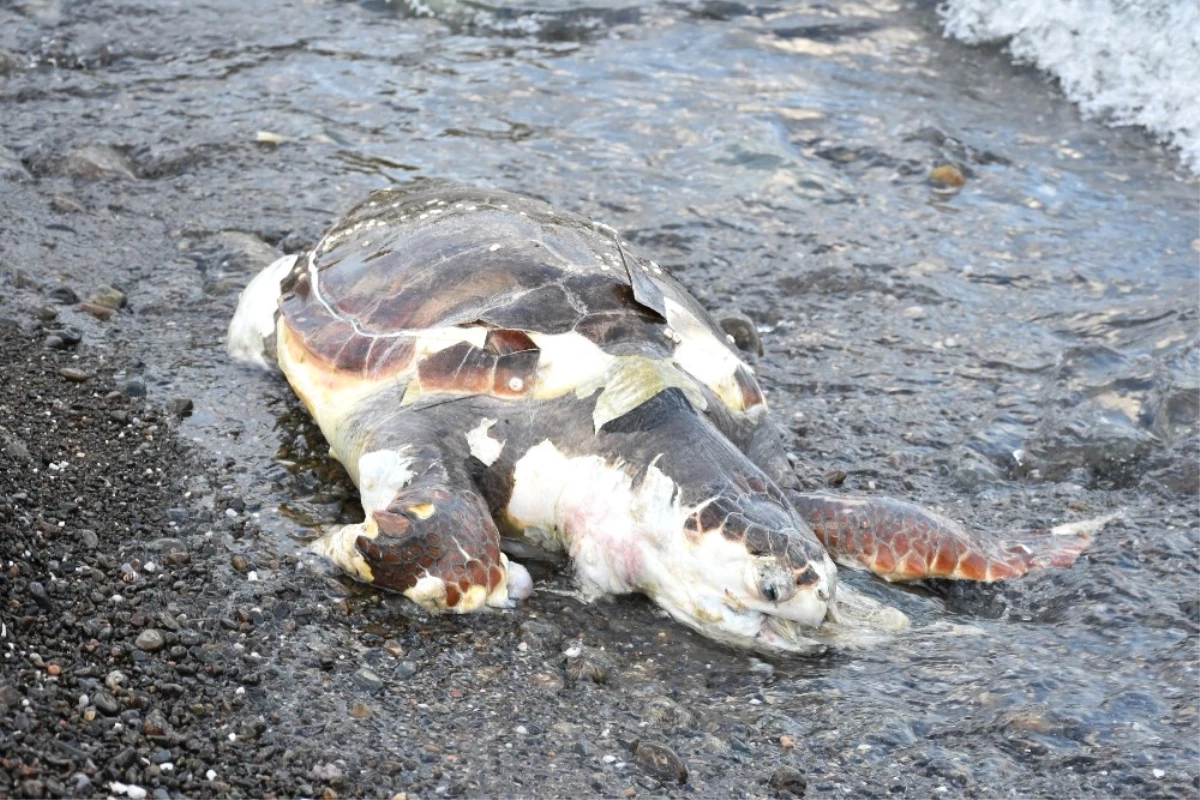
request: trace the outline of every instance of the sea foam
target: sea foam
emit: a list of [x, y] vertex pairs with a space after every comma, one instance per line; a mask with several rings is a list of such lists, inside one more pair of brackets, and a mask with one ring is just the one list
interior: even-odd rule
[[1005, 41], [1016, 60], [1033, 64], [1057, 76], [1066, 95], [1087, 114], [1117, 125], [1139, 124], [1180, 150], [1182, 160], [1195, 172], [1200, 172], [1200, 4], [1192, 0], [946, 0], [938, 7], [948, 34], [972, 44]]

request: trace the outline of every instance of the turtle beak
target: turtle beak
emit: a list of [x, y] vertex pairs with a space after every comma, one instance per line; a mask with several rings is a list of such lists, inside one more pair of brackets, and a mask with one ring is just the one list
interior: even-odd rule
[[766, 653], [777, 653], [781, 652], [814, 655], [825, 651], [827, 645], [805, 634], [814, 630], [795, 621], [780, 617], [767, 615], [764, 619], [762, 627], [755, 641], [756, 649]]

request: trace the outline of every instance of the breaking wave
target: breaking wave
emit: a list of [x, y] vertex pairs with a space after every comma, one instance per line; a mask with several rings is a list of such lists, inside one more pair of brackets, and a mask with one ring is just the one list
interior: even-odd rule
[[1190, 0], [1005, 0], [946, 0], [938, 7], [947, 33], [968, 43], [1005, 42], [1017, 61], [1031, 63], [1057, 77], [1066, 95], [1080, 106], [1084, 113], [1118, 125], [1137, 124], [1178, 149], [1191, 171], [1200, 173], [1200, 101], [1196, 100], [1200, 79], [1200, 4]]

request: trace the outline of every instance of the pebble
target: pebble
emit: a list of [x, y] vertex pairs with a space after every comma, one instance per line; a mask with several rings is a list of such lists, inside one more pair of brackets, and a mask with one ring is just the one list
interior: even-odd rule
[[644, 717], [646, 723], [661, 730], [669, 732], [694, 729], [696, 723], [696, 718], [694, 714], [676, 702], [666, 697], [654, 697], [646, 703]]
[[93, 303], [85, 301], [79, 304], [79, 309], [84, 312], [102, 321], [105, 321], [112, 317], [115, 312], [114, 309]]
[[89, 549], [95, 549], [99, 544], [99, 539], [98, 535], [94, 530], [88, 529], [81, 529], [78, 533], [81, 542]]
[[22, 693], [17, 687], [10, 685], [4, 685], [0, 687], [0, 706], [11, 708], [16, 707], [21, 701], [23, 697]]
[[371, 717], [373, 713], [370, 707], [364, 703], [359, 702], [351, 705], [349, 711], [350, 716], [355, 719], [366, 719]]
[[587, 647], [573, 646], [566, 651], [567, 663], [566, 673], [568, 678], [573, 682], [590, 681], [598, 685], [605, 685], [609, 683], [612, 666], [611, 660], [603, 653], [595, 648]]
[[563, 638], [563, 632], [555, 624], [534, 620], [524, 620], [519, 627], [518, 634], [522, 642], [526, 643], [530, 646], [545, 650], [558, 649]]
[[105, 714], [111, 716], [116, 715], [120, 709], [119, 703], [109, 692], [102, 690], [96, 690], [92, 696], [92, 702], [96, 708]]
[[186, 418], [191, 416], [194, 408], [194, 404], [192, 400], [188, 398], [177, 398], [170, 401], [167, 406], [168, 412], [173, 416], [180, 419]]
[[95, 290], [89, 297], [87, 302], [97, 306], [116, 311], [127, 306], [127, 298], [125, 294], [112, 286], [102, 285]]
[[933, 169], [930, 174], [930, 181], [936, 187], [959, 189], [965, 184], [965, 178], [961, 170], [956, 166], [949, 164], [944, 164]]
[[59, 370], [60, 376], [69, 381], [74, 382], [86, 382], [90, 377], [89, 373], [81, 369], [70, 367], [64, 367]]
[[50, 208], [57, 213], [63, 214], [72, 213], [79, 213], [85, 210], [83, 206], [77, 201], [72, 198], [62, 195], [54, 195], [50, 201]]
[[641, 742], [636, 744], [634, 754], [634, 760], [648, 772], [664, 782], [673, 781], [680, 784], [686, 783], [688, 778], [688, 770], [681, 758], [670, 748], [666, 745], [653, 742]]
[[114, 781], [108, 785], [114, 794], [123, 795], [127, 796], [131, 800], [144, 800], [147, 796], [147, 791], [142, 787], [135, 785], [129, 785]]
[[29, 593], [39, 607], [48, 612], [53, 610], [53, 605], [42, 583], [38, 581], [29, 581], [28, 588]]
[[111, 147], [103, 146], [85, 146], [76, 149], [67, 154], [58, 165], [59, 173], [88, 180], [98, 180], [113, 177], [131, 179], [135, 177], [129, 162], [123, 155]]
[[807, 790], [807, 780], [798, 770], [787, 766], [781, 766], [772, 773], [769, 782], [771, 789], [780, 794], [786, 796], [803, 797]]
[[148, 652], [156, 652], [160, 650], [165, 646], [166, 642], [164, 635], [156, 629], [152, 628], [143, 631], [139, 634], [135, 642], [136, 646], [141, 650]]
[[75, 305], [79, 303], [80, 299], [77, 293], [69, 287], [61, 286], [50, 291], [49, 296], [52, 301], [60, 305]]
[[62, 338], [66, 346], [70, 347], [79, 344], [82, 340], [82, 332], [75, 328], [70, 326], [66, 326], [54, 332]]
[[141, 377], [135, 376], [126, 379], [120, 386], [120, 390], [125, 396], [133, 398], [138, 397], [144, 397], [146, 394], [146, 383]]
[[146, 736], [161, 736], [166, 735], [170, 726], [160, 710], [153, 709], [147, 716], [143, 724], [143, 731]]
[[355, 672], [352, 678], [353, 682], [361, 688], [371, 692], [377, 691], [383, 688], [384, 682], [382, 678], [372, 670], [366, 667], [364, 667]]

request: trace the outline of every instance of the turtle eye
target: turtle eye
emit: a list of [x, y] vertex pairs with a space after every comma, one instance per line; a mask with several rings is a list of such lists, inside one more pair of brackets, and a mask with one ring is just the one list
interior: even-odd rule
[[796, 590], [790, 571], [776, 561], [772, 561], [759, 566], [757, 573], [757, 587], [759, 595], [769, 603], [779, 603], [788, 600], [795, 594]]

